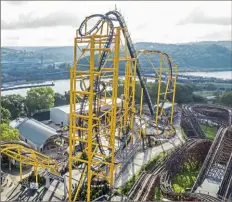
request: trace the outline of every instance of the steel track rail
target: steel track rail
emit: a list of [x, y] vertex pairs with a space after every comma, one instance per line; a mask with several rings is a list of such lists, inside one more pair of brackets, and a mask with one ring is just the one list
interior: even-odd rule
[[[202, 184], [204, 180], [207, 176], [211, 169], [213, 165], [216, 161], [221, 150], [224, 146], [222, 145], [228, 144], [228, 142], [224, 142], [224, 138], [226, 134], [228, 127], [231, 123], [232, 111], [230, 108], [222, 106], [215, 105], [197, 104], [192, 105], [188, 105], [183, 107], [183, 113], [187, 118], [193, 115], [201, 119], [206, 119], [214, 121], [216, 119], [217, 119], [215, 122], [219, 123], [221, 126], [218, 131], [213, 143], [209, 151], [201, 169], [195, 182], [192, 188], [191, 192], [194, 192], [200, 184]], [[217, 194], [219, 198], [227, 199], [229, 197], [225, 191], [225, 190], [232, 189], [230, 182], [232, 181], [231, 171], [232, 167], [231, 158], [230, 158], [227, 164], [226, 171], [220, 185], [219, 190]], [[190, 117], [189, 121], [193, 128], [196, 127], [196, 124], [193, 124]], [[187, 122], [183, 120], [182, 127], [186, 127]], [[203, 136], [196, 132], [199, 137]]]

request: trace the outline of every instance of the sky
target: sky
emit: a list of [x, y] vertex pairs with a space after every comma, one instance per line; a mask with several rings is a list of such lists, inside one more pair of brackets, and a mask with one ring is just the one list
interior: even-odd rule
[[123, 14], [133, 41], [134, 42], [176, 43], [181, 43], [201, 41], [212, 41], [231, 40], [231, 28], [232, 20], [231, 11], [232, 5], [231, 1], [138, 1], [48, 1], [1, 1], [1, 46], [68, 46], [72, 45], [76, 30], [87, 16], [94, 14], [103, 14], [111, 10], [115, 9], [115, 4], [119, 11]]

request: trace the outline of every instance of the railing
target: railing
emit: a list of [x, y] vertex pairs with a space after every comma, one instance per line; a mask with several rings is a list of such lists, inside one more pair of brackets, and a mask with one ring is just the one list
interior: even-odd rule
[[217, 195], [221, 197], [221, 199], [227, 199], [229, 198], [229, 194], [232, 193], [232, 154], [231, 152], [230, 158], [227, 164], [226, 171], [221, 184]]

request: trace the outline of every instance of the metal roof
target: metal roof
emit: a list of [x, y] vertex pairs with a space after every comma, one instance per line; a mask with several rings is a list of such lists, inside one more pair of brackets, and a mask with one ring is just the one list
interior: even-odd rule
[[44, 124], [33, 119], [26, 119], [20, 123], [16, 128], [19, 130], [20, 134], [20, 135], [24, 137], [39, 147], [46, 142], [46, 140], [52, 136], [57, 134], [55, 130]]
[[[168, 109], [172, 107], [172, 103], [165, 102], [163, 107], [164, 109]], [[159, 107], [162, 107], [162, 103], [159, 103]], [[155, 108], [157, 105], [154, 105]], [[176, 103], [173, 104], [176, 105]]]
[[[53, 109], [57, 109], [67, 114], [71, 113], [70, 112], [70, 105], [62, 105], [64, 106], [60, 106], [52, 108], [49, 110], [52, 111]], [[76, 104], [76, 109], [79, 109], [80, 108], [80, 104]]]
[[[64, 106], [60, 106], [52, 108], [49, 110], [51, 111], [55, 109], [57, 109], [67, 114], [71, 113], [70, 112], [70, 105], [62, 105]], [[111, 104], [111, 99], [105, 99], [107, 100], [102, 99], [102, 105], [100, 106], [105, 107], [112, 105]], [[82, 104], [78, 103], [76, 105], [76, 110], [78, 111], [80, 109], [80, 105]], [[117, 98], [117, 104], [118, 106], [121, 102], [121, 99], [119, 98]], [[84, 111], [87, 112], [88, 110], [88, 105], [86, 105]]]
[[52, 108], [51, 109], [50, 111], [54, 109], [57, 109], [67, 114], [71, 113], [70, 112], [70, 105], [62, 105], [64, 106], [60, 106]]

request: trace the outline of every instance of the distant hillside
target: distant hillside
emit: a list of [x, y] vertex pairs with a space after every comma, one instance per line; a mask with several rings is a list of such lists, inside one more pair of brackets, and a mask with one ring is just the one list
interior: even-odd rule
[[29, 46], [31, 47], [27, 46], [23, 47], [25, 46], [8, 46], [7, 48], [18, 50], [33, 51], [37, 51], [47, 48], [47, 46]]
[[187, 43], [181, 45], [207, 45], [205, 46], [210, 45], [218, 45], [226, 48], [232, 51], [232, 41], [203, 41], [203, 42]]
[[212, 45], [206, 44], [208, 45], [201, 45], [196, 43], [188, 44], [183, 45], [183, 44], [178, 45], [176, 44], [164, 44], [144, 42], [140, 42], [135, 44], [136, 49], [141, 49], [158, 50], [166, 52], [173, 60], [179, 67], [196, 68], [228, 68], [232, 66], [232, 54], [231, 50], [221, 46], [212, 44]]
[[50, 54], [54, 57], [58, 57], [62, 60], [67, 61], [72, 61], [73, 59], [73, 47], [71, 46], [63, 46], [61, 47], [46, 47], [43, 49], [38, 50], [37, 52], [45, 54]]
[[50, 57], [51, 60], [58, 61], [72, 61], [73, 59], [73, 47], [71, 46], [60, 46], [49, 47], [45, 46], [33, 47], [22, 47], [18, 46], [20, 47], [8, 47], [6, 48], [13, 49], [19, 51], [35, 52], [33, 53], [36, 54], [41, 57], [42, 55], [46, 58]]
[[[205, 69], [218, 69], [216, 70], [224, 69], [228, 69], [232, 67], [232, 54], [231, 49], [232, 41], [206, 41], [204, 42], [200, 42], [180, 44], [166, 44], [146, 42], [140, 42], [135, 44], [135, 47], [138, 51], [139, 49], [158, 50], [163, 51], [170, 55], [174, 62], [178, 64], [179, 67], [198, 69], [204, 68]], [[73, 61], [73, 46], [63, 46], [61, 47], [10, 47], [11, 49], [24, 50], [29, 52], [33, 52], [35, 54], [29, 54], [40, 59], [42, 54], [44, 57], [44, 59], [49, 59], [49, 58], [55, 62], [69, 61]], [[8, 49], [5, 53], [4, 59], [7, 59], [7, 55], [9, 54], [10, 50]], [[24, 53], [29, 58], [28, 53], [22, 52], [20, 54], [20, 58], [22, 58]], [[14, 57], [18, 53], [14, 52]]]

